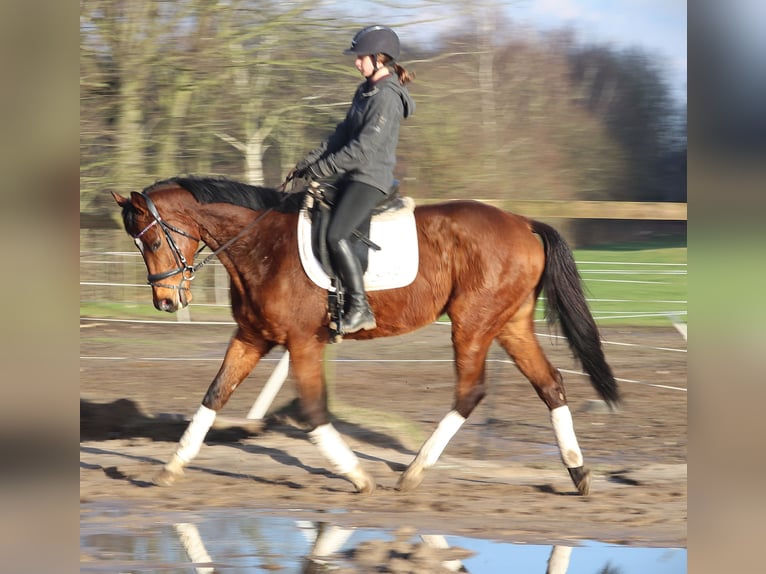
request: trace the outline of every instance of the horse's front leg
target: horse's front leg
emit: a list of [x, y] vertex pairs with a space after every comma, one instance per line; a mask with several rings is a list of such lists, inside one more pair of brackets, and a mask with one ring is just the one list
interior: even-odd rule
[[237, 387], [253, 369], [260, 359], [264, 355], [273, 347], [272, 343], [262, 341], [256, 344], [244, 341], [237, 332], [230, 342], [222, 365], [210, 386], [201, 404], [181, 438], [177, 448], [171, 459], [154, 479], [155, 485], [170, 486], [184, 473], [184, 468], [198, 454], [204, 440], [215, 419], [217, 413], [228, 401], [231, 395]]
[[308, 433], [310, 440], [329, 461], [334, 471], [348, 479], [360, 493], [371, 494], [376, 489], [376, 483], [362, 467], [357, 456], [350, 448], [329, 420], [329, 413], [327, 405], [326, 383], [323, 370], [322, 354], [324, 345], [312, 340], [304, 343], [287, 345], [291, 355], [293, 371], [296, 378], [302, 417], [310, 429]]

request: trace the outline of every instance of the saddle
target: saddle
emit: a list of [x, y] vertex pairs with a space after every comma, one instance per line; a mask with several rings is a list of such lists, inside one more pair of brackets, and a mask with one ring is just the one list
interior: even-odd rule
[[[397, 181], [367, 219], [354, 230], [350, 239], [350, 244], [363, 269], [365, 290], [370, 291], [390, 289], [406, 286], [415, 279], [418, 269], [418, 255], [417, 234], [414, 216], [414, 200], [400, 195]], [[317, 285], [328, 291], [328, 309], [330, 317], [330, 342], [341, 340], [337, 330], [343, 311], [343, 287], [333, 269], [326, 238], [337, 189], [329, 183], [313, 182], [309, 189], [298, 219], [298, 243], [301, 263], [308, 277]]]
[[[314, 255], [321, 263], [323, 269], [328, 276], [333, 278], [336, 274], [333, 268], [326, 241], [332, 210], [335, 204], [338, 189], [330, 183], [323, 183], [314, 181], [309, 189], [309, 194], [313, 200], [308, 208], [312, 231], [311, 235], [312, 251]], [[365, 220], [352, 232], [350, 243], [354, 254], [360, 262], [363, 272], [367, 271], [369, 263], [369, 250], [380, 251], [381, 247], [370, 239], [370, 231], [372, 218], [387, 212], [393, 212], [406, 207], [405, 202], [399, 192], [399, 181], [395, 180], [388, 193]]]

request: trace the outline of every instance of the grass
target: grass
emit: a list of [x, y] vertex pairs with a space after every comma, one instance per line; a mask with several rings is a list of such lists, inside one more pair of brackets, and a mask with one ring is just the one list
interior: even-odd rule
[[[126, 303], [112, 302], [80, 301], [80, 316], [93, 318], [130, 319], [175, 322], [180, 321], [176, 313], [170, 314], [156, 310], [152, 305], [150, 292], [146, 291], [146, 301], [142, 303]], [[194, 321], [234, 322], [229, 307], [212, 307], [195, 305], [192, 302], [190, 312]]]
[[687, 249], [683, 247], [656, 248], [632, 250], [617, 249], [575, 250], [575, 256], [591, 309], [599, 324], [610, 325], [668, 325], [672, 314], [686, 323], [687, 307]]

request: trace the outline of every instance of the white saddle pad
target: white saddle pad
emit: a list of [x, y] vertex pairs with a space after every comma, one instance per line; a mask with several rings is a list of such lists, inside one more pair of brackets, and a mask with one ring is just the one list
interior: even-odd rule
[[[417, 234], [414, 215], [414, 201], [408, 197], [404, 197], [405, 208], [390, 212], [385, 212], [372, 218], [370, 229], [370, 240], [382, 248], [378, 251], [370, 248], [368, 267], [364, 277], [365, 291], [374, 291], [403, 287], [409, 284], [415, 279], [418, 269], [418, 249]], [[323, 289], [334, 291], [331, 281], [324, 271], [320, 262], [313, 254], [311, 242], [311, 224], [308, 208], [303, 208], [299, 214], [297, 231], [300, 259], [305, 272], [312, 281]]]

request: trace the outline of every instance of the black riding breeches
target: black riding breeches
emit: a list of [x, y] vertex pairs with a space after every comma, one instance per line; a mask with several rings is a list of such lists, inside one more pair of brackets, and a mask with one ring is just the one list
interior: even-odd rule
[[343, 239], [349, 239], [354, 230], [364, 221], [385, 197], [384, 193], [378, 189], [365, 183], [351, 181], [341, 190], [333, 210], [327, 234], [328, 249], [334, 254], [339, 241]]

